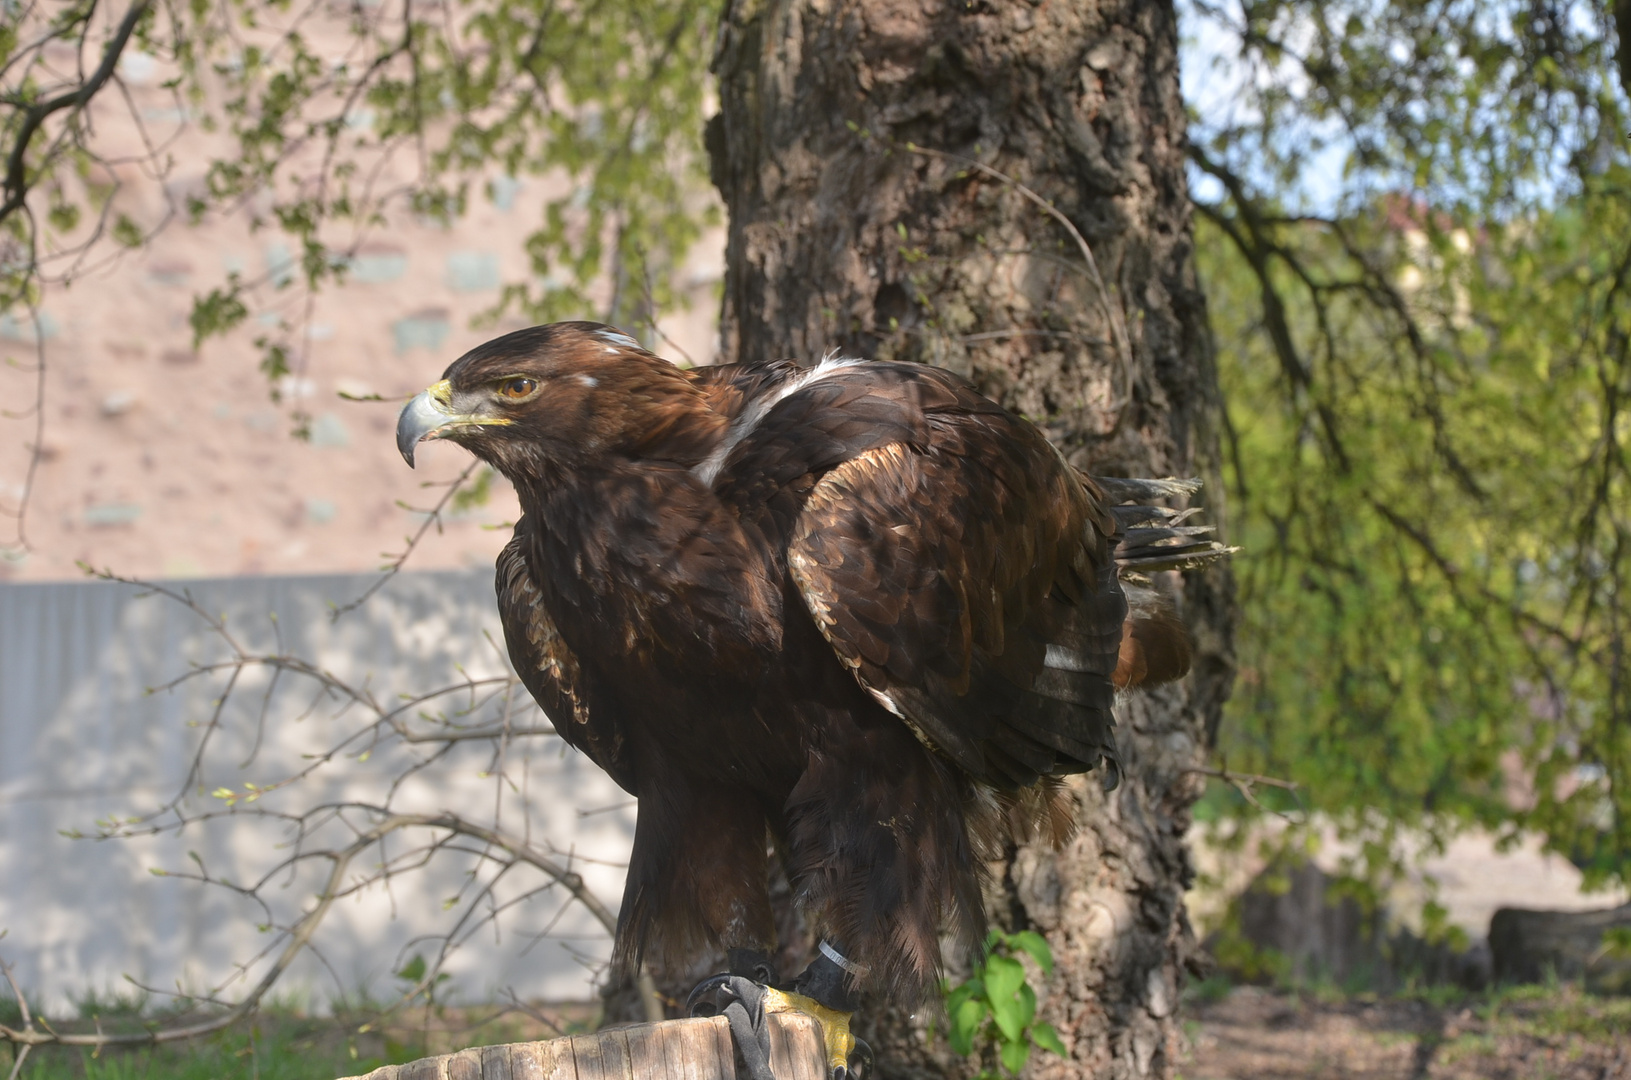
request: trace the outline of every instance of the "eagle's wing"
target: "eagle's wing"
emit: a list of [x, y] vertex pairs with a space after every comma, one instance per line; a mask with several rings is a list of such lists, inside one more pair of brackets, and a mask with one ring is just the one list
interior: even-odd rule
[[609, 715], [592, 715], [585, 695], [582, 674], [577, 658], [560, 635], [528, 568], [525, 549], [530, 533], [530, 522], [524, 514], [515, 527], [515, 534], [497, 558], [496, 590], [501, 621], [511, 662], [520, 679], [565, 741], [588, 755], [628, 792], [635, 792], [634, 768], [615, 718]]
[[727, 496], [760, 489], [750, 502], [781, 518], [797, 503], [785, 530], [788, 569], [820, 631], [865, 688], [929, 744], [975, 777], [1008, 789], [1115, 760], [1111, 707], [1126, 604], [1111, 556], [1115, 524], [1085, 479], [1069, 467], [1039, 432], [944, 371], [915, 365], [869, 364], [821, 375], [776, 403], [733, 453], [719, 487]]
[[693, 384], [703, 391], [712, 411], [730, 419], [738, 418], [752, 401], [759, 400], [775, 392], [776, 388], [799, 376], [803, 370], [794, 360], [776, 359], [719, 365], [707, 365], [686, 370]]

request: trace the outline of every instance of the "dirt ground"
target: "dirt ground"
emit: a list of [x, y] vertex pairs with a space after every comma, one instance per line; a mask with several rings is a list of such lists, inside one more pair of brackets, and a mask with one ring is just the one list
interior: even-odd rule
[[1568, 989], [1526, 990], [1445, 1003], [1417, 1000], [1322, 999], [1245, 987], [1235, 989], [1219, 1000], [1190, 1003], [1188, 1029], [1193, 1049], [1179, 1072], [1184, 1080], [1391, 1080], [1486, 1078], [1493, 1080], [1631, 1080], [1631, 999], [1595, 999]]

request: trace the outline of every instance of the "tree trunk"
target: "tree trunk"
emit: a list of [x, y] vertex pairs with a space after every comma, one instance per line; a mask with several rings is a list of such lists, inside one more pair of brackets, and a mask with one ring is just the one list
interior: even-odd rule
[[[1215, 417], [1219, 402], [1202, 297], [1195, 282], [1174, 12], [1169, 3], [958, 0], [728, 0], [716, 61], [722, 108], [707, 132], [715, 179], [729, 210], [722, 359], [791, 355], [810, 362], [833, 348], [850, 355], [932, 362], [966, 374], [991, 395], [1044, 427], [1073, 464], [1108, 475], [1203, 475], [1212, 519], [1221, 518]], [[1172, 581], [1197, 641], [1196, 671], [1183, 683], [1127, 700], [1119, 721], [1127, 778], [1107, 796], [1094, 777], [1080, 778], [1080, 833], [1061, 851], [1023, 846], [994, 871], [993, 919], [1045, 933], [1059, 961], [1041, 1009], [1071, 1050], [1069, 1062], [1039, 1054], [1033, 1076], [1160, 1077], [1173, 1073], [1181, 1036], [1175, 1013], [1185, 970], [1197, 954], [1181, 899], [1192, 870], [1182, 841], [1202, 780], [1195, 772], [1232, 678], [1227, 574], [1215, 571]], [[927, 1020], [875, 1002], [862, 1023], [885, 1076], [953, 1076], [967, 1068], [923, 1038]], [[1095, 270], [1072, 234], [1024, 192], [1021, 182], [1068, 217], [1090, 248]]]

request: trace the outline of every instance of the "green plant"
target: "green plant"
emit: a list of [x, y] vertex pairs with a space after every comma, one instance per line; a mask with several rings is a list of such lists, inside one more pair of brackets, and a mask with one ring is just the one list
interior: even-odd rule
[[[16, 1080], [310, 1080], [315, 1077], [361, 1075], [381, 1065], [409, 1061], [424, 1055], [417, 1044], [408, 1045], [380, 1034], [357, 1034], [353, 1014], [315, 1017], [276, 1003], [259, 1012], [255, 1018], [198, 1038], [154, 1047], [108, 1047], [97, 1051], [75, 1047], [41, 1047], [28, 1056]], [[8, 1078], [17, 1058], [15, 1048], [0, 1048], [0, 1080]], [[122, 1018], [147, 1024], [165, 1011], [149, 1007], [139, 1013], [125, 1012]], [[95, 1002], [78, 1002], [82, 1013], [96, 1008]], [[504, 1041], [482, 1033], [481, 1041]], [[104, 1021], [113, 1014], [103, 1011]]]
[[1599, 950], [1594, 958], [1605, 957], [1616, 959], [1631, 959], [1631, 927], [1613, 927], [1603, 933]]
[[1210, 1004], [1225, 1000], [1234, 988], [1234, 981], [1228, 973], [1216, 972], [1203, 979], [1192, 982], [1185, 988], [1184, 997], [1187, 1002]]
[[395, 978], [403, 984], [403, 995], [405, 1000], [411, 1000], [423, 994], [427, 1003], [434, 1003], [436, 989], [444, 983], [450, 981], [451, 977], [447, 972], [436, 972], [433, 977], [427, 975], [428, 966], [422, 954], [416, 952], [404, 965], [401, 969], [393, 973]]
[[[1018, 1074], [1029, 1058], [1033, 1048], [1042, 1048], [1064, 1057], [1068, 1052], [1051, 1024], [1035, 1021], [1037, 998], [1018, 953], [1029, 955], [1045, 976], [1053, 968], [1052, 952], [1042, 936], [1030, 930], [1009, 934], [994, 928], [986, 939], [984, 957], [967, 980], [946, 990], [946, 1008], [949, 1019], [948, 1041], [954, 1051], [965, 1056], [979, 1049], [984, 1059], [993, 1055], [1007, 1073]], [[988, 1063], [977, 1075], [977, 1080], [995, 1080], [1001, 1074]]]

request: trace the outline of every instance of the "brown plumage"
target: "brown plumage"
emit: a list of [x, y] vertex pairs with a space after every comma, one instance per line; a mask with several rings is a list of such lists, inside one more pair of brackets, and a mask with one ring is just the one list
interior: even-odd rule
[[1129, 528], [1144, 538], [1130, 561], [1144, 569], [1206, 555], [1218, 546], [1162, 508], [1117, 506], [1136, 496], [1193, 490], [1111, 480], [1112, 496], [1068, 465], [1037, 430], [944, 370], [900, 363], [829, 361], [811, 369], [783, 360], [682, 371], [599, 323], [564, 323], [511, 333], [467, 353], [404, 411], [398, 438], [407, 458], [422, 437], [452, 438], [514, 482], [524, 513], [498, 562], [497, 594], [513, 666], [563, 736], [640, 800], [615, 956], [626, 965], [651, 952], [675, 960], [709, 944], [770, 950], [775, 932], [766, 886], [768, 835], [816, 926], [870, 972], [865, 984], [915, 996], [934, 984], [940, 928], [949, 921], [971, 942], [983, 928], [979, 873], [990, 848], [1018, 830], [1064, 839], [1073, 814], [1061, 776], [1100, 767], [1109, 783], [1117, 776], [1111, 707], [1116, 690], [1183, 674], [1189, 646], [1169, 607], [1128, 604], [1117, 574], [1116, 543]]

